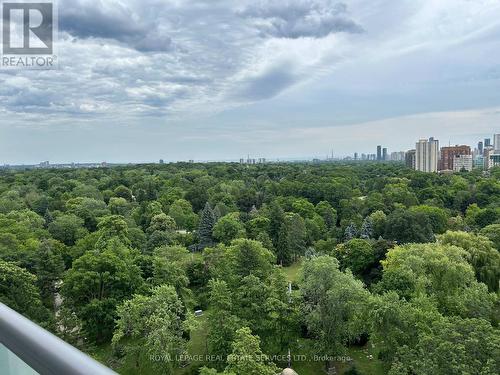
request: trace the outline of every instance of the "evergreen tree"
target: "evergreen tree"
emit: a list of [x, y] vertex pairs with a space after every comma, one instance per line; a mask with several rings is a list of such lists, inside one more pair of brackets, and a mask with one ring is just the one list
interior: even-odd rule
[[278, 239], [276, 247], [276, 254], [278, 263], [285, 266], [291, 264], [291, 256], [290, 251], [288, 245], [287, 232], [285, 224], [282, 224], [281, 228], [278, 235]]
[[351, 224], [346, 228], [344, 236], [345, 237], [345, 241], [349, 241], [357, 237], [358, 235], [358, 230], [355, 224], [356, 223], [351, 222]]
[[64, 263], [61, 254], [61, 250], [57, 248], [57, 244], [59, 244], [61, 248], [63, 245], [56, 241], [50, 240], [44, 240], [37, 251], [35, 257], [35, 268], [37, 279], [37, 286], [39, 287], [42, 300], [45, 306], [49, 308], [54, 308], [54, 298], [57, 290], [56, 285], [57, 281], [61, 279], [64, 269]]
[[47, 208], [44, 215], [45, 224], [45, 228], [47, 228], [52, 221], [53, 223], [53, 217], [48, 208]]
[[216, 218], [213, 210], [208, 202], [207, 202], [202, 212], [197, 234], [198, 234], [199, 243], [199, 247], [201, 250], [212, 245], [214, 241], [212, 235], [213, 229], [216, 222]]
[[280, 205], [276, 202], [273, 202], [270, 207], [270, 211], [269, 218], [270, 220], [269, 233], [275, 247], [278, 247], [279, 236], [284, 219], [284, 212]]
[[372, 238], [374, 233], [373, 224], [373, 219], [369, 216], [367, 216], [364, 220], [361, 229], [360, 237], [363, 239], [368, 239]]
[[274, 252], [274, 247], [271, 239], [267, 232], [262, 232], [257, 235], [256, 240], [257, 241], [261, 242], [263, 246], [272, 252]]
[[249, 216], [252, 218], [254, 218], [258, 216], [258, 211], [255, 205], [252, 205], [252, 207], [250, 211], [249, 212]]
[[305, 252], [306, 248], [306, 230], [304, 221], [298, 214], [292, 213], [287, 213], [284, 218], [284, 221], [279, 232], [277, 246], [276, 245], [277, 253], [277, 259], [279, 263], [285, 266], [289, 265]]
[[215, 219], [214, 223], [215, 223], [225, 215], [221, 212], [221, 210], [219, 203], [218, 206], [217, 204], [213, 210], [214, 217]]

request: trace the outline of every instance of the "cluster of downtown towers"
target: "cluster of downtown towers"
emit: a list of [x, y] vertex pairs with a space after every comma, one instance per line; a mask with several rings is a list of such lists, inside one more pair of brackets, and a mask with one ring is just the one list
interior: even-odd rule
[[380, 161], [390, 160], [395, 161], [405, 161], [408, 167], [424, 172], [451, 172], [470, 171], [474, 168], [482, 168], [487, 170], [500, 165], [500, 134], [495, 134], [491, 143], [491, 138], [487, 138], [483, 141], [478, 142], [477, 147], [473, 149], [467, 145], [460, 145], [444, 147], [440, 147], [439, 140], [433, 138], [425, 139], [420, 139], [416, 144], [416, 148], [405, 152], [394, 152], [389, 155], [386, 148], [377, 145], [377, 154], [367, 156], [363, 155], [366, 158], [372, 157], [374, 159]]

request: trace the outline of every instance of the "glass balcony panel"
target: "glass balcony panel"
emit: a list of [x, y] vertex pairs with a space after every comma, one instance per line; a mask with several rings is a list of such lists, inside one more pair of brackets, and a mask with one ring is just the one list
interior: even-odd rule
[[31, 368], [12, 352], [2, 344], [0, 342], [0, 373], [3, 375], [38, 375], [38, 373]]

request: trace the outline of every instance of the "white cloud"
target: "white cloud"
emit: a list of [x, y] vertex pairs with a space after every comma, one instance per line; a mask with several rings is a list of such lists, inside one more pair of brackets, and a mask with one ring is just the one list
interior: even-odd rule
[[[300, 127], [299, 121], [306, 122], [310, 128], [320, 128], [332, 123], [354, 123], [415, 113], [497, 106], [500, 77], [500, 3], [495, 0], [353, 0], [344, 4], [338, 1], [320, 0], [274, 1], [184, 0], [59, 0], [61, 33], [59, 71], [0, 71], [0, 125], [14, 123], [30, 127], [35, 117], [39, 126], [51, 126], [55, 123], [85, 124], [97, 129], [102, 123], [119, 124], [155, 123], [169, 127], [176, 125], [185, 132], [199, 128], [193, 124], [209, 124], [222, 132], [230, 132], [239, 121], [268, 123], [280, 130]], [[280, 118], [289, 119], [287, 125], [280, 122]]]

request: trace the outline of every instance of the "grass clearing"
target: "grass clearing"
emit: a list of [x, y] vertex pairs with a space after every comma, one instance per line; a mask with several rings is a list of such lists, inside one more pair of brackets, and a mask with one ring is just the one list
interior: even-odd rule
[[288, 267], [283, 267], [283, 269], [286, 275], [287, 275], [287, 279], [293, 283], [299, 282], [298, 281], [299, 277], [301, 268], [303, 263], [303, 259], [301, 259]]

